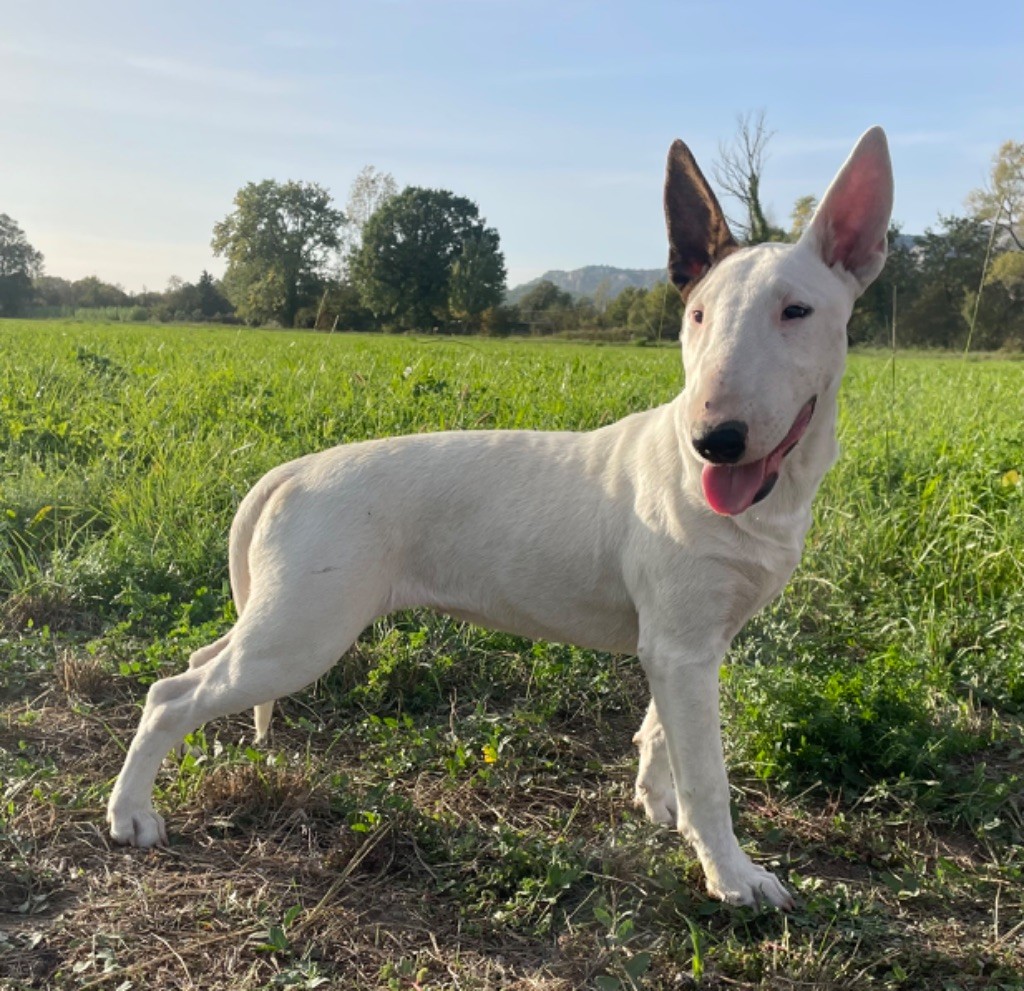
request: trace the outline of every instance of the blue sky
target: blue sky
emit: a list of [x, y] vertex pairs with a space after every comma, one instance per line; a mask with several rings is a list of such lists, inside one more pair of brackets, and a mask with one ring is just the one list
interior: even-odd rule
[[501, 235], [511, 286], [553, 268], [600, 264], [637, 267], [663, 266], [666, 255], [660, 197], [665, 152], [675, 136], [686, 140], [706, 170], [735, 129], [737, 113], [763, 108], [774, 132], [762, 191], [775, 220], [785, 223], [797, 196], [821, 193], [861, 131], [878, 122], [889, 132], [897, 180], [896, 217], [910, 233], [935, 224], [939, 213], [961, 212], [967, 192], [983, 183], [1000, 142], [1024, 139], [1024, 2], [1005, 0], [969, 5], [935, 2], [688, 2], [553, 0], [338, 0], [332, 3], [178, 2], [171, 4], [38, 0], [6, 4], [0, 37], [0, 210], [13, 216], [46, 259], [46, 272], [71, 278], [94, 274], [132, 289], [163, 288], [172, 274], [194, 281], [202, 270], [223, 271], [209, 249], [212, 226], [229, 212], [235, 191], [248, 181], [268, 178], [318, 181], [343, 205], [354, 176], [367, 163], [392, 173], [400, 185], [444, 187], [471, 198]]

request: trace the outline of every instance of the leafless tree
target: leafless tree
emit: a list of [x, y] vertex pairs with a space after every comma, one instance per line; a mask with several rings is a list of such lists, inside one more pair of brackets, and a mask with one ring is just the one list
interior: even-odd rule
[[347, 245], [344, 254], [349, 257], [355, 254], [361, 245], [362, 231], [370, 217], [388, 200], [396, 195], [398, 191], [397, 183], [390, 173], [380, 171], [371, 165], [367, 165], [361, 170], [351, 187], [345, 213], [348, 223], [346, 234]]
[[729, 218], [735, 234], [744, 241], [751, 244], [783, 239], [784, 232], [770, 224], [764, 213], [760, 195], [761, 180], [767, 158], [766, 149], [775, 132], [768, 130], [765, 119], [765, 109], [738, 115], [736, 135], [730, 144], [719, 143], [719, 159], [712, 166], [713, 175], [721, 191], [741, 203], [745, 219]]

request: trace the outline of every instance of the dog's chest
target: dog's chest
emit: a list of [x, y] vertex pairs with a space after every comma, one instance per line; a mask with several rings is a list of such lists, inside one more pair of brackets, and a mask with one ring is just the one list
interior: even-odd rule
[[727, 564], [732, 579], [722, 585], [723, 598], [729, 603], [728, 614], [729, 637], [734, 637], [746, 623], [779, 595], [788, 583], [801, 558], [802, 544], [771, 542], [748, 538], [741, 541], [742, 552], [731, 555]]

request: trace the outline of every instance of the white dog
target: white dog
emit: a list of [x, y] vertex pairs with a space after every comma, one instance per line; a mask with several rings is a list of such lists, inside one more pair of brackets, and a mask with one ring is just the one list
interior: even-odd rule
[[714, 195], [682, 141], [670, 149], [665, 190], [670, 276], [686, 300], [681, 338], [686, 387], [672, 402], [592, 432], [466, 431], [385, 439], [342, 446], [285, 464], [269, 472], [244, 499], [230, 531], [230, 573], [239, 619], [230, 633], [191, 656], [188, 671], [154, 684], [107, 810], [113, 839], [143, 848], [166, 842], [165, 824], [152, 807], [152, 788], [163, 757], [189, 732], [207, 721], [255, 705], [258, 735], [266, 733], [274, 699], [307, 686], [331, 667], [375, 617], [403, 608], [430, 607], [472, 622], [532, 637], [639, 655], [654, 698], [635, 740], [641, 750], [636, 799], [655, 822], [674, 822], [700, 855], [710, 893], [734, 904], [793, 905], [786, 888], [742, 851], [733, 832], [719, 724], [718, 671], [732, 639], [748, 619], [781, 591], [799, 560], [816, 489], [836, 455], [836, 404], [846, 354], [846, 326], [855, 300], [883, 267], [894, 185], [885, 134], [876, 127], [865, 133], [831, 185], [799, 243], [737, 247]]

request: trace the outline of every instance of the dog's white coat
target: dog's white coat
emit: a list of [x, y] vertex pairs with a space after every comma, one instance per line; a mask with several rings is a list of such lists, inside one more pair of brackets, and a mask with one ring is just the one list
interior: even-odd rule
[[[846, 326], [855, 298], [882, 268], [893, 191], [885, 135], [877, 128], [866, 133], [832, 185], [807, 232], [796, 245], [766, 245], [738, 250], [719, 261], [689, 292], [682, 335], [686, 388], [674, 401], [593, 432], [456, 432], [369, 441], [310, 455], [274, 469], [245, 497], [232, 527], [229, 565], [240, 620], [225, 637], [192, 655], [188, 671], [152, 685], [140, 726], [110, 799], [108, 816], [113, 839], [145, 848], [167, 841], [164, 823], [152, 806], [152, 788], [162, 759], [189, 731], [214, 718], [256, 705], [258, 730], [265, 732], [273, 700], [308, 685], [332, 666], [373, 618], [392, 610], [425, 605], [483, 625], [603, 650], [638, 654], [651, 685], [652, 704], [635, 738], [641, 755], [635, 798], [652, 820], [676, 824], [700, 855], [710, 892], [732, 903], [792, 905], [784, 886], [742, 852], [733, 832], [719, 726], [718, 671], [731, 640], [748, 619], [781, 591], [799, 560], [817, 486], [835, 457], [836, 399], [845, 360]], [[779, 444], [810, 397], [818, 398], [808, 431], [782, 464], [779, 481], [768, 497], [737, 516], [718, 516], [708, 508], [701, 490], [701, 461], [690, 441], [703, 427], [731, 419], [749, 424], [746, 458], [761, 458]], [[802, 320], [781, 320], [782, 309], [797, 303], [814, 311]]]

